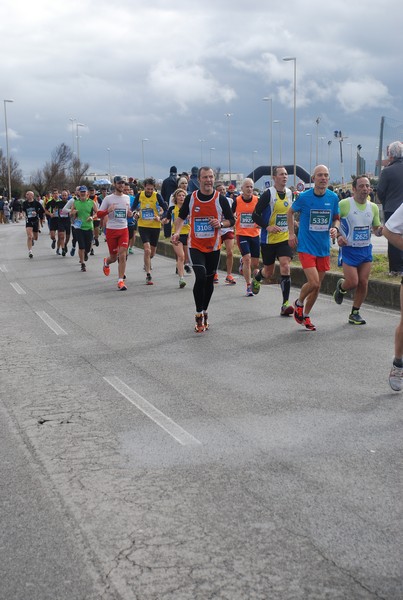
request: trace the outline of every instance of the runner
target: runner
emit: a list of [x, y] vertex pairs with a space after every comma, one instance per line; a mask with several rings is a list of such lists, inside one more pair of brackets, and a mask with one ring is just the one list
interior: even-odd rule
[[237, 243], [242, 256], [242, 273], [245, 279], [246, 285], [246, 296], [251, 297], [259, 293], [260, 288], [260, 284], [255, 278], [252, 283], [252, 272], [259, 267], [260, 245], [260, 227], [252, 221], [252, 216], [258, 201], [258, 197], [253, 194], [254, 184], [252, 178], [245, 178], [241, 187], [241, 194], [233, 201], [232, 210], [236, 217], [236, 223], [235, 227]]
[[86, 272], [86, 267], [85, 263], [88, 258], [93, 238], [93, 226], [94, 215], [96, 215], [97, 207], [96, 202], [88, 197], [88, 191], [86, 186], [80, 186], [78, 190], [79, 192], [79, 199], [74, 201], [70, 213], [74, 219], [73, 225], [75, 230], [75, 233], [79, 248], [79, 259], [81, 267], [81, 271]]
[[359, 311], [367, 295], [369, 277], [373, 260], [372, 256], [371, 229], [378, 236], [382, 235], [382, 229], [377, 205], [369, 200], [370, 184], [369, 179], [365, 176], [359, 176], [352, 181], [353, 196], [339, 201], [340, 219], [340, 232], [337, 238], [339, 248], [339, 262], [343, 267], [344, 278], [339, 279], [333, 296], [336, 303], [341, 305], [347, 291], [355, 289], [352, 309], [348, 319], [349, 323], [355, 325], [363, 325], [367, 322], [362, 318]]
[[126, 260], [129, 236], [127, 222], [127, 217], [133, 214], [130, 208], [130, 201], [129, 197], [123, 193], [125, 182], [123, 178], [115, 175], [114, 180], [115, 189], [113, 193], [105, 197], [98, 212], [98, 217], [101, 218], [108, 216], [108, 220], [106, 230], [106, 239], [109, 251], [109, 256], [103, 260], [103, 271], [106, 276], [110, 276], [110, 265], [118, 260], [118, 290], [125, 291], [127, 287], [124, 281], [125, 278]]
[[255, 273], [254, 278], [259, 283], [264, 279], [269, 279], [274, 273], [276, 258], [279, 262], [280, 274], [280, 284], [283, 298], [280, 313], [284, 318], [293, 314], [294, 310], [289, 301], [291, 282], [291, 276], [290, 266], [293, 253], [288, 242], [289, 236], [287, 221], [287, 213], [292, 203], [292, 191], [286, 187], [288, 176], [287, 170], [282, 165], [273, 169], [273, 185], [263, 193], [256, 206], [252, 218], [261, 228], [261, 254], [264, 267]]
[[133, 209], [139, 213], [138, 222], [138, 231], [143, 244], [144, 252], [144, 266], [146, 274], [146, 285], [153, 285], [151, 274], [151, 259], [155, 256], [161, 228], [161, 218], [168, 207], [161, 195], [155, 191], [156, 183], [153, 178], [146, 178], [143, 183], [145, 191], [141, 191], [136, 197], [133, 204]]
[[[135, 232], [137, 227], [137, 223], [135, 219], [134, 214], [130, 217], [128, 217], [128, 226], [129, 240], [128, 253], [133, 255], [133, 249], [135, 238]], [[125, 183], [123, 193], [129, 196], [130, 202], [130, 207], [133, 212], [133, 207], [135, 198], [132, 193], [132, 189], [129, 184], [130, 183]]]
[[214, 189], [214, 171], [208, 166], [200, 168], [198, 178], [199, 189], [194, 191], [186, 197], [175, 222], [175, 231], [171, 239], [173, 245], [178, 245], [180, 240], [180, 233], [185, 221], [189, 216], [190, 224], [190, 229], [188, 241], [190, 257], [195, 275], [195, 280], [193, 292], [196, 307], [195, 322], [195, 333], [202, 333], [209, 329], [208, 314], [207, 310], [214, 290], [214, 274], [217, 270], [220, 255], [221, 237], [220, 232], [222, 227], [230, 227], [234, 225], [234, 217], [227, 200]]
[[[320, 164], [314, 168], [313, 179], [314, 187], [300, 194], [288, 210], [287, 217], [289, 236], [289, 244], [293, 249], [297, 246], [300, 261], [307, 280], [300, 290], [300, 294], [294, 305], [294, 319], [308, 330], [315, 331], [316, 329], [310, 318], [310, 312], [317, 298], [326, 272], [330, 270], [330, 242], [329, 233], [333, 240], [339, 232], [339, 215], [338, 198], [336, 194], [328, 189], [329, 172], [326, 166]], [[300, 213], [300, 219], [298, 237], [294, 234], [294, 213]]]
[[26, 229], [28, 253], [29, 258], [33, 259], [32, 245], [33, 247], [34, 240], [37, 241], [39, 228], [39, 220], [43, 218], [44, 212], [43, 208], [39, 201], [35, 199], [33, 191], [26, 191], [26, 199], [23, 203], [22, 210], [25, 214], [26, 218]]
[[[235, 236], [233, 227], [221, 229], [221, 242], [224, 243], [226, 252], [226, 266], [227, 274], [225, 279], [225, 283], [229, 285], [235, 285], [236, 281], [232, 275], [233, 261], [233, 252]], [[217, 182], [215, 188], [221, 196], [226, 196], [226, 187], [223, 182]], [[218, 273], [216, 273], [214, 277], [214, 283], [218, 284], [219, 280]], [[233, 199], [229, 197], [227, 197], [230, 207], [232, 207]]]
[[[185, 247], [187, 247], [188, 239], [188, 235], [190, 230], [190, 226], [187, 218], [184, 222], [183, 226], [179, 232], [179, 242], [173, 246], [176, 256], [176, 271], [179, 277], [179, 288], [181, 289], [186, 286], [186, 282], [184, 278], [185, 254]], [[169, 207], [166, 218], [162, 221], [164, 223], [170, 220], [173, 228], [175, 228], [175, 221], [184, 202], [187, 193], [182, 189], [178, 188], [173, 192], [173, 204]]]

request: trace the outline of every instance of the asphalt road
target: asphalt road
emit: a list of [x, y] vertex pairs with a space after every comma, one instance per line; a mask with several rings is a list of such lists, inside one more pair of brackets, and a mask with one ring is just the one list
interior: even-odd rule
[[77, 258], [56, 256], [44, 231], [34, 249], [34, 260], [27, 257], [24, 225], [0, 225], [0, 336], [2, 352], [0, 367], [0, 496], [1, 506], [0, 563], [0, 600], [86, 599], [190, 600], [401, 599], [403, 595], [401, 548], [401, 432], [402, 394], [391, 392], [387, 382], [398, 312], [366, 306], [362, 309], [368, 325], [356, 328], [347, 324], [350, 302], [337, 307], [330, 297], [320, 296], [311, 316], [318, 331], [306, 332], [291, 319], [279, 318], [281, 295], [278, 286], [265, 286], [255, 298], [246, 298], [241, 280], [236, 286], [216, 285], [210, 309], [211, 330], [198, 337], [193, 331], [192, 275], [185, 290], [178, 290], [173, 260], [158, 256], [153, 259], [154, 286], [146, 286], [140, 250], [129, 256], [126, 293], [116, 290], [116, 267], [108, 279], [101, 273], [105, 242], [88, 261], [88, 271], [81, 274]]

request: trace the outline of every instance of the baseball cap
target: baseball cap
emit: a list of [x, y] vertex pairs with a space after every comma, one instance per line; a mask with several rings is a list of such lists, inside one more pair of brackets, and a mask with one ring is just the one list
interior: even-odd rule
[[235, 191], [236, 189], [236, 187], [232, 184], [231, 183], [228, 187], [228, 191]]
[[115, 184], [121, 182], [125, 182], [124, 178], [120, 176], [115, 176], [113, 180], [113, 181]]
[[80, 186], [78, 191], [81, 192], [87, 192], [88, 190], [86, 186]]

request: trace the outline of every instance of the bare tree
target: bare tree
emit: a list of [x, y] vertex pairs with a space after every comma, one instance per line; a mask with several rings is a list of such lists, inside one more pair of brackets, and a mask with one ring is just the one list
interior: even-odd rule
[[43, 168], [36, 171], [31, 177], [31, 186], [41, 195], [54, 188], [62, 189], [64, 186], [72, 190], [84, 177], [89, 167], [89, 163], [82, 163], [73, 153], [70, 147], [63, 143], [53, 150], [51, 156], [51, 160], [45, 164]]
[[[21, 194], [23, 185], [23, 176], [17, 160], [10, 156], [10, 169], [11, 185], [12, 193], [14, 197]], [[4, 155], [2, 149], [0, 149], [0, 186], [1, 194], [4, 195], [8, 189], [8, 168], [7, 159]], [[8, 196], [8, 190], [7, 193]]]

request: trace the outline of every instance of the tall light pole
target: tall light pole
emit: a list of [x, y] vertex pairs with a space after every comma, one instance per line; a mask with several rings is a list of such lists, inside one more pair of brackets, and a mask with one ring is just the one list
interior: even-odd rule
[[316, 163], [314, 164], [318, 165], [319, 163], [319, 124], [321, 120], [321, 118], [322, 117], [318, 116], [315, 121], [316, 125]]
[[5, 99], [3, 100], [4, 106], [5, 125], [6, 141], [7, 166], [8, 176], [8, 198], [10, 203], [12, 198], [11, 181], [11, 170], [9, 150], [8, 129], [6, 104], [8, 103], [12, 103], [14, 101], [10, 99]]
[[109, 147], [105, 150], [107, 150], [108, 156], [108, 163], [109, 169], [108, 176], [109, 174], [109, 179], [110, 183], [112, 181], [111, 166], [111, 150]]
[[331, 171], [330, 166], [330, 152], [331, 148], [332, 140], [330, 140], [327, 142], [328, 146], [328, 157], [327, 164], [329, 172]]
[[284, 57], [283, 60], [286, 61], [293, 61], [294, 63], [294, 156], [293, 160], [294, 164], [294, 189], [296, 186], [296, 61], [296, 57]]
[[253, 176], [252, 174], [253, 180], [254, 183], [255, 181], [255, 160], [254, 162], [255, 155], [258, 151], [257, 150], [253, 150], [252, 153], [252, 170]]
[[279, 124], [279, 165], [283, 164], [282, 163], [282, 139], [281, 124], [281, 120], [273, 120], [274, 125], [275, 124]]
[[79, 132], [78, 128], [81, 127], [86, 127], [86, 125], [82, 123], [78, 123], [77, 121], [76, 126], [76, 130], [77, 148], [77, 158], [80, 163], [80, 156], [79, 139]]
[[78, 120], [75, 118], [69, 118], [70, 123], [71, 122], [72, 140], [72, 152], [74, 155], [75, 147], [75, 132], [76, 128], [74, 124]]
[[230, 184], [232, 180], [231, 165], [231, 134], [230, 119], [232, 115], [232, 113], [225, 113], [224, 117], [225, 116], [227, 117], [228, 135], [228, 168], [229, 178], [229, 182]]
[[309, 164], [310, 186], [308, 187], [311, 187], [312, 177], [312, 133], [306, 133], [306, 137], [307, 135], [310, 139], [310, 160]]
[[343, 150], [343, 142], [345, 138], [346, 140], [346, 136], [343, 136], [342, 132], [338, 130], [334, 131], [334, 137], [339, 140], [340, 148], [340, 159], [341, 179], [341, 183], [343, 189], [344, 187], [344, 171]]
[[273, 163], [273, 130], [272, 126], [273, 122], [272, 117], [272, 98], [268, 97], [265, 97], [261, 100], [268, 102], [269, 104], [269, 131], [270, 145], [269, 143], [270, 153], [269, 157], [270, 163], [270, 184], [272, 179]]
[[216, 150], [214, 149], [216, 148], [212, 147], [209, 149], [210, 155], [210, 167], [212, 167], [212, 152]]
[[320, 149], [319, 162], [322, 161], [323, 161], [323, 142], [325, 138], [326, 137], [321, 136], [319, 137], [320, 143]]
[[142, 155], [143, 173], [143, 179], [145, 179], [145, 163], [144, 146], [144, 142], [150, 141], [149, 140], [148, 138], [144, 138], [141, 140], [142, 150]]
[[351, 142], [347, 142], [346, 145], [349, 146], [350, 146], [350, 175], [349, 179], [353, 177], [353, 155], [352, 144]]
[[204, 143], [207, 141], [203, 139], [199, 139], [200, 145], [200, 166], [203, 166], [203, 143]]

